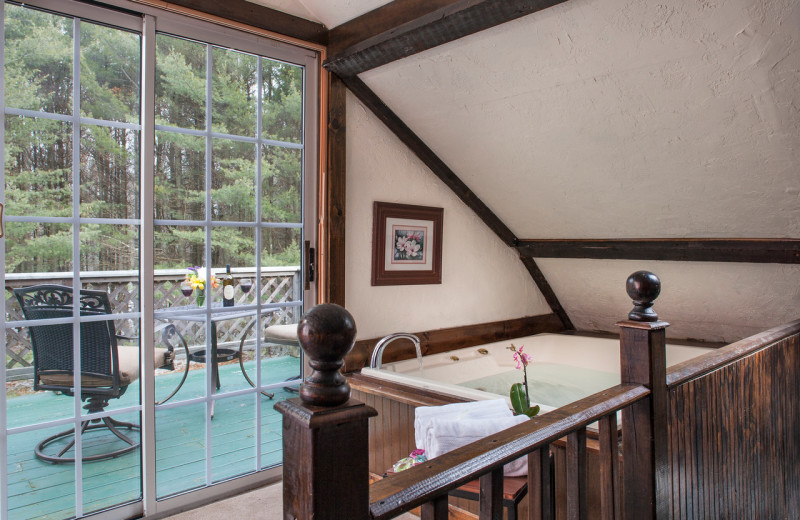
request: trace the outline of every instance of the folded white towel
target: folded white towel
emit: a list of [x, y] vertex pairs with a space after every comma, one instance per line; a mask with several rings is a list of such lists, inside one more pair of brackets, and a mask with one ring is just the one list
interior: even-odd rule
[[[453, 420], [449, 417], [438, 417], [431, 419], [425, 442], [426, 457], [430, 459], [529, 420], [527, 416], [523, 415], [515, 416], [499, 417], [479, 419], [469, 419]], [[504, 476], [518, 476], [527, 475], [527, 455], [505, 465], [504, 470]]]
[[436, 418], [442, 419], [449, 418], [455, 421], [466, 419], [501, 417], [511, 417], [513, 414], [504, 399], [497, 399], [460, 403], [456, 403], [442, 406], [428, 407], [417, 407], [415, 411], [415, 420], [414, 424], [416, 449], [426, 449], [425, 442], [431, 419]]

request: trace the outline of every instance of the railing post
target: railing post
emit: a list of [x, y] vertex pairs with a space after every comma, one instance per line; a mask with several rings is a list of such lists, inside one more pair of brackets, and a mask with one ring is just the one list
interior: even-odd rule
[[303, 316], [298, 325], [298, 338], [313, 370], [300, 387], [300, 397], [277, 403], [274, 408], [283, 414], [283, 507], [285, 519], [300, 520], [367, 520], [369, 515], [368, 418], [378, 414], [374, 409], [358, 401], [350, 399], [350, 386], [339, 372], [343, 358], [353, 346], [356, 330], [352, 316], [341, 306], [330, 304], [322, 304], [314, 307]]
[[622, 410], [622, 429], [623, 455], [621, 508], [623, 520], [666, 520], [669, 514], [669, 475], [667, 413], [665, 330], [669, 324], [659, 320], [652, 307], [660, 292], [661, 283], [657, 276], [647, 271], [637, 271], [629, 277], [626, 284], [627, 293], [633, 299], [634, 307], [626, 320], [618, 323], [620, 328], [621, 382], [644, 385], [651, 390], [651, 396]]

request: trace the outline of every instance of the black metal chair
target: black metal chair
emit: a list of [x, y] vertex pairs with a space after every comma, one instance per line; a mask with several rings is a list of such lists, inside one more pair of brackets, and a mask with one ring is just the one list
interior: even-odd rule
[[[118, 346], [118, 339], [136, 340], [117, 335], [113, 319], [80, 323], [80, 362], [81, 400], [86, 402], [84, 408], [90, 413], [102, 412], [111, 400], [123, 396], [129, 384], [139, 378], [139, 348]], [[73, 355], [73, 327], [71, 323], [30, 325], [29, 330], [34, 359], [34, 390], [49, 390], [69, 396], [74, 396]], [[13, 290], [26, 320], [35, 320], [72, 317], [74, 303], [72, 287], [46, 284]], [[81, 432], [106, 429], [125, 443], [122, 448], [82, 457], [82, 462], [95, 461], [116, 457], [135, 450], [140, 442], [132, 439], [120, 430], [139, 431], [140, 425], [119, 421], [107, 416], [102, 418], [82, 421]], [[34, 451], [39, 459], [54, 463], [67, 463], [76, 461], [66, 453], [75, 446], [75, 428], [48, 437], [38, 443]], [[110, 315], [112, 311], [107, 292], [82, 289], [79, 295], [80, 316]], [[170, 363], [171, 352], [164, 349], [156, 349], [156, 367]], [[45, 453], [46, 447], [57, 443], [55, 455]]]

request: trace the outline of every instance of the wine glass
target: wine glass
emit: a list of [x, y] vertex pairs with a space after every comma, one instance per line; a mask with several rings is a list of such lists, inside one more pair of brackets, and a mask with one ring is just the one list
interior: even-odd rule
[[191, 284], [187, 281], [186, 281], [181, 284], [181, 291], [184, 296], [187, 297], [191, 296], [193, 292], [193, 288]]
[[252, 279], [248, 278], [243, 278], [239, 280], [240, 286], [240, 287], [244, 293], [249, 293], [249, 292], [252, 287], [252, 283], [253, 285]]

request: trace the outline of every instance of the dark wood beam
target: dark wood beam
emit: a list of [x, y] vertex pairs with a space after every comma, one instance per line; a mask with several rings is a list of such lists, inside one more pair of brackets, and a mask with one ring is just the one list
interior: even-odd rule
[[192, 9], [256, 27], [301, 40], [322, 45], [328, 45], [328, 31], [324, 25], [243, 0], [167, 0], [172, 4]]
[[800, 264], [800, 239], [734, 239], [689, 238], [685, 239], [596, 239], [574, 240], [520, 240], [517, 247], [521, 256], [534, 258], [570, 258], [693, 261]]
[[559, 319], [566, 330], [575, 330], [574, 324], [571, 321], [564, 308], [563, 308], [553, 290], [533, 258], [520, 255], [520, 259], [534, 281], [553, 312]]
[[346, 77], [342, 79], [350, 91], [385, 124], [407, 147], [475, 213], [505, 243], [510, 246], [515, 244], [516, 238], [513, 233], [443, 161], [361, 80], [356, 77]]
[[329, 38], [329, 56], [324, 65], [327, 69], [342, 76], [351, 76], [481, 31], [561, 3], [567, 0], [396, 0], [390, 3], [332, 29]]
[[328, 221], [324, 228], [326, 234], [322, 242], [325, 274], [323, 276], [326, 281], [325, 287], [319, 287], [324, 296], [323, 301], [345, 306], [345, 248], [346, 180], [346, 87], [336, 75], [329, 74], [329, 88], [327, 134], [327, 164], [324, 196], [326, 200], [324, 205], [326, 212], [322, 217]]

